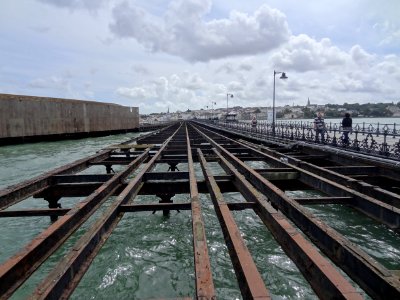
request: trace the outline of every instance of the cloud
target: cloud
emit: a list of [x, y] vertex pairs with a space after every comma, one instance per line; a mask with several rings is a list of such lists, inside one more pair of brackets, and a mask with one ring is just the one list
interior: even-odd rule
[[174, 110], [199, 109], [211, 103], [211, 96], [222, 95], [226, 94], [226, 86], [216, 83], [206, 81], [197, 74], [190, 74], [188, 71], [181, 74], [174, 74], [168, 77], [162, 76], [154, 80], [149, 81], [139, 86], [129, 87], [120, 87], [116, 89], [116, 94], [134, 101], [136, 105], [139, 103], [145, 107], [151, 112], [156, 107], [151, 107], [151, 103], [158, 103], [157, 106], [160, 110], [166, 110], [168, 105], [173, 112]]
[[230, 61], [223, 62], [222, 64], [216, 67], [214, 73], [217, 74], [228, 74], [226, 75], [234, 74], [239, 75], [239, 74], [248, 72], [252, 71], [256, 67], [255, 64], [254, 59], [246, 57], [240, 61], [235, 60], [234, 62]]
[[120, 95], [129, 98], [137, 100], [142, 100], [156, 98], [158, 97], [157, 92], [156, 94], [154, 90], [148, 88], [142, 87], [135, 87], [131, 88], [123, 87], [119, 87], [116, 92]]
[[281, 51], [274, 53], [271, 59], [274, 66], [276, 66], [286, 70], [294, 70], [300, 72], [307, 72], [307, 71], [324, 69], [330, 66], [337, 66], [344, 65], [348, 59], [348, 54], [336, 47], [331, 45], [331, 41], [327, 38], [323, 38], [319, 42], [304, 34], [299, 34], [301, 35], [291, 37], [288, 43], [283, 46]]
[[231, 91], [241, 91], [245, 88], [244, 87], [243, 83], [236, 81], [233, 81], [229, 82], [228, 86], [228, 90]]
[[386, 78], [389, 76], [390, 78], [397, 77], [397, 80], [400, 81], [400, 57], [397, 56], [392, 54], [393, 55], [389, 55], [385, 56], [383, 60], [376, 65], [375, 69]]
[[383, 22], [374, 24], [373, 29], [383, 36], [382, 40], [380, 41], [379, 46], [385, 46], [390, 45], [399, 46], [400, 44], [400, 27], [396, 24], [395, 23], [388, 20], [386, 20]]
[[353, 61], [357, 64], [361, 66], [364, 65], [368, 65], [374, 61], [375, 57], [375, 56], [368, 53], [358, 45], [354, 45], [350, 50], [350, 55]]
[[117, 88], [117, 94], [134, 99], [152, 99], [157, 98], [167, 100], [174, 99], [174, 96], [177, 96], [186, 94], [190, 94], [194, 95], [196, 90], [200, 90], [204, 88], [207, 88], [206, 83], [198, 74], [189, 74], [188, 72], [184, 72], [181, 76], [174, 74], [169, 77], [162, 76], [156, 79], [150, 81], [142, 86], [130, 88], [124, 87]]
[[226, 63], [225, 63], [217, 68], [215, 71], [216, 74], [221, 73], [223, 73], [230, 74], [234, 72], [234, 69], [232, 63], [228, 62]]
[[29, 28], [35, 32], [43, 34], [48, 33], [51, 29], [51, 27], [47, 26], [32, 26]]
[[206, 61], [232, 56], [264, 53], [276, 48], [287, 40], [290, 35], [285, 15], [279, 11], [263, 5], [251, 15], [233, 10], [227, 18], [215, 19], [206, 21], [205, 17], [211, 10], [211, 1], [191, 0], [177, 0], [171, 2], [163, 18], [156, 17], [139, 7], [130, 4], [126, 1], [117, 5], [113, 10], [113, 22], [110, 26], [111, 31], [119, 38], [133, 38], [148, 50], [154, 52], [162, 52], [181, 57], [189, 62]]
[[244, 62], [240, 64], [238, 69], [242, 71], [251, 71], [253, 69], [253, 65], [251, 63], [247, 62]]
[[66, 98], [81, 99], [94, 99], [94, 93], [91, 89], [93, 88], [92, 83], [88, 81], [73, 85], [72, 80], [71, 82], [72, 77], [68, 76], [51, 76], [46, 78], [36, 78], [30, 81], [28, 84], [29, 87], [36, 90], [44, 90], [44, 93], [51, 95], [52, 93], [56, 93], [56, 97]]
[[382, 82], [379, 78], [374, 78], [368, 74], [364, 74], [361, 72], [351, 72], [353, 73], [348, 73], [341, 76], [336, 75], [332, 85], [332, 89], [340, 92], [349, 93], [368, 93], [366, 94], [375, 93], [380, 93], [384, 92], [385, 87]]
[[94, 11], [98, 9], [104, 5], [105, 3], [109, 1], [110, 0], [37, 0], [37, 1], [61, 8], [68, 8], [72, 10], [79, 9], [86, 9], [92, 11]]
[[150, 75], [151, 73], [149, 69], [143, 65], [139, 64], [136, 64], [131, 67], [131, 69], [136, 73], [142, 75]]
[[48, 78], [37, 78], [32, 80], [28, 83], [29, 87], [40, 89], [50, 89], [48, 88], [55, 89], [63, 89], [61, 90], [69, 89], [70, 83], [67, 79], [60, 77], [54, 76], [52, 76]]

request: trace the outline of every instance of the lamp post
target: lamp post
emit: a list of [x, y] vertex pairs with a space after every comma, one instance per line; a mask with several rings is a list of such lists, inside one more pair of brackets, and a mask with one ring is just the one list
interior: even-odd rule
[[235, 96], [233, 94], [229, 93], [225, 94], [227, 95], [227, 106], [226, 119], [228, 116], [228, 101], [229, 97], [233, 98]]
[[278, 72], [274, 70], [274, 76], [273, 93], [273, 103], [272, 122], [272, 131], [274, 136], [275, 134], [275, 78], [276, 74], [283, 74], [280, 77], [280, 79], [286, 79], [288, 78], [285, 73], [286, 72]]

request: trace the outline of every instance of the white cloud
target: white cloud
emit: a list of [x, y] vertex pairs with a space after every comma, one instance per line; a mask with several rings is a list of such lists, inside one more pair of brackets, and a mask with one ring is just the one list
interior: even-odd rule
[[385, 21], [381, 23], [378, 23], [374, 24], [373, 29], [382, 35], [382, 39], [379, 44], [381, 46], [385, 46], [389, 45], [400, 46], [400, 27], [396, 24], [395, 23], [388, 20]]
[[41, 89], [50, 89], [48, 88], [55, 89], [68, 89], [70, 85], [70, 83], [67, 79], [60, 77], [56, 76], [52, 76], [48, 78], [37, 78], [32, 80], [27, 84], [31, 87]]
[[386, 78], [390, 78], [397, 77], [397, 80], [400, 81], [400, 57], [399, 57], [395, 55], [387, 55], [389, 56], [385, 56], [383, 60], [376, 65], [376, 71], [380, 74]]
[[142, 87], [136, 87], [132, 88], [120, 87], [121, 88], [117, 88], [117, 93], [120, 95], [137, 100], [142, 100], [156, 98], [158, 97], [158, 94], [153, 90], [148, 88]]
[[234, 92], [242, 91], [244, 88], [244, 84], [241, 82], [236, 81], [232, 81], [228, 83], [228, 90], [231, 91], [236, 91]]
[[44, 95], [56, 97], [78, 99], [94, 99], [95, 94], [92, 89], [93, 88], [92, 82], [86, 81], [87, 82], [72, 83], [72, 76], [68, 75], [66, 76], [52, 76], [44, 78], [36, 78], [27, 83], [29, 87], [35, 90], [40, 90], [39, 95]]
[[218, 67], [215, 71], [215, 73], [224, 73], [229, 74], [233, 72], [234, 72], [234, 70], [233, 66], [231, 62], [227, 62], [229, 63], [225, 63]]
[[212, 60], [231, 56], [264, 53], [274, 49], [287, 40], [290, 34], [285, 16], [279, 11], [263, 5], [251, 15], [233, 10], [227, 19], [214, 19], [206, 22], [205, 17], [210, 10], [211, 1], [189, 0], [190, 1], [176, 0], [171, 3], [168, 10], [162, 19], [150, 14], [142, 8], [130, 4], [126, 1], [116, 6], [113, 11], [114, 22], [109, 26], [112, 32], [121, 38], [133, 38], [147, 49], [153, 52], [163, 52], [180, 57], [191, 62]]
[[173, 74], [168, 77], [162, 76], [154, 80], [149, 81], [141, 85], [132, 87], [120, 87], [116, 89], [116, 93], [121, 96], [135, 101], [136, 104], [140, 103], [146, 107], [154, 110], [155, 107], [151, 107], [150, 103], [161, 102], [157, 105], [164, 110], [169, 106], [172, 111], [176, 110], [199, 109], [207, 105], [211, 102], [211, 98], [226, 93], [226, 86], [219, 84], [206, 81], [197, 74], [196, 73], [192, 74], [186, 71], [179, 75]]
[[142, 75], [150, 75], [151, 73], [149, 69], [145, 66], [141, 64], [136, 64], [131, 67], [131, 69], [136, 73]]
[[51, 27], [49, 26], [33, 26], [29, 28], [35, 32], [43, 34], [48, 33], [51, 29]]
[[358, 45], [354, 45], [350, 50], [350, 55], [355, 63], [361, 66], [370, 65], [368, 64], [372, 63], [375, 57], [375, 56], [368, 53]]
[[373, 93], [381, 91], [383, 87], [380, 80], [375, 78], [371, 78], [370, 76], [364, 76], [358, 72], [353, 73], [349, 73], [342, 76], [336, 76], [331, 89], [347, 93], [353, 92], [352, 93], [356, 92], [367, 93]]
[[40, 2], [48, 4], [54, 6], [62, 8], [68, 8], [72, 10], [77, 9], [88, 9], [86, 10], [94, 11], [98, 9], [104, 5], [105, 3], [109, 1], [110, 0], [37, 0]]
[[253, 65], [251, 61], [247, 60], [246, 61], [242, 61], [239, 66], [238, 69], [242, 71], [251, 71], [253, 69]]
[[344, 65], [348, 58], [348, 54], [333, 46], [328, 38], [323, 38], [319, 42], [304, 34], [301, 34], [297, 36], [292, 36], [287, 44], [283, 45], [281, 51], [275, 52], [272, 56], [272, 61], [273, 65], [286, 70], [292, 70], [300, 72], [305, 72], [313, 70], [319, 70], [328, 68], [331, 66], [337, 66]]

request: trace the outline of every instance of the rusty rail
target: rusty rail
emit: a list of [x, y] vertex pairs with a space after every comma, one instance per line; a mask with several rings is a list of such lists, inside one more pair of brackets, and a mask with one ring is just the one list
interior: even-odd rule
[[192, 222], [193, 238], [194, 256], [196, 279], [196, 294], [199, 299], [205, 298], [208, 299], [212, 299], [215, 295], [214, 285], [212, 279], [212, 275], [205, 233], [204, 223], [201, 212], [201, 204], [199, 198], [199, 194], [197, 186], [197, 182], [194, 168], [188, 128], [185, 128], [188, 160], [188, 165], [190, 184], [190, 193], [192, 208]]
[[229, 251], [242, 293], [243, 297], [246, 299], [271, 299], [269, 292], [266, 288], [262, 278], [258, 271], [250, 253], [246, 246], [244, 241], [241, 237], [240, 232], [217, 184], [210, 170], [209, 170], [207, 162], [201, 150], [198, 148], [198, 154], [205, 179], [220, 223]]

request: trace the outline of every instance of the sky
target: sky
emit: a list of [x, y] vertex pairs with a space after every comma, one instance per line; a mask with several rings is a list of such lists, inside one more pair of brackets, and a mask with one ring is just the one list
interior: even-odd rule
[[227, 107], [227, 93], [232, 94], [228, 106], [265, 107], [272, 106], [274, 71], [285, 72], [288, 79], [282, 80], [276, 74], [276, 105], [305, 105], [309, 97], [312, 104], [328, 104], [390, 102], [400, 102], [400, 0], [334, 0], [275, 0], [267, 1], [247, 0], [171, 0], [0, 0], [0, 93], [102, 101], [138, 107], [142, 114], [161, 112]]

